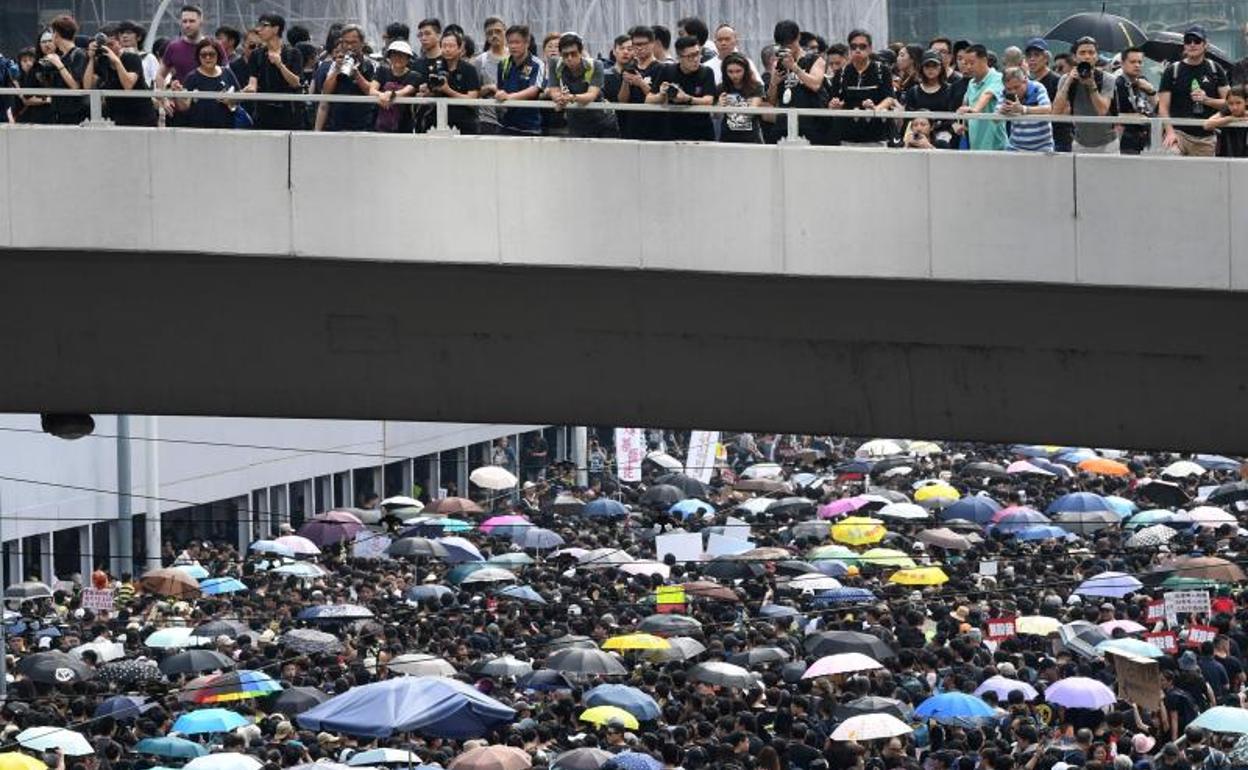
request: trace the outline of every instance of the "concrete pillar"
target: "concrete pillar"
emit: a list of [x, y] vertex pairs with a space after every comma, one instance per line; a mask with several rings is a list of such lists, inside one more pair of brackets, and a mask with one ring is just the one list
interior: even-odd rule
[[39, 567], [40, 579], [46, 584], [51, 586], [55, 580], [54, 557], [54, 545], [52, 533], [45, 533], [38, 536], [40, 541], [40, 562]]
[[270, 498], [270, 491], [266, 488], [253, 493], [253, 504], [257, 509], [253, 514], [254, 519], [258, 514], [259, 528], [256, 533], [257, 539], [267, 539], [272, 537], [272, 530]]
[[[456, 450], [456, 481], [460, 496], [467, 496], [468, 492], [469, 460], [470, 447], [464, 446]], [[488, 455], [485, 460], [488, 464]]]
[[443, 484], [441, 476], [441, 453], [437, 452], [432, 455], [432, 460], [430, 464], [430, 470], [427, 479], [419, 482], [426, 485], [428, 494], [430, 500], [434, 500], [438, 498], [439, 491]]
[[402, 470], [400, 495], [411, 496], [415, 483], [423, 483], [415, 479], [415, 458], [410, 458], [402, 462], [401, 470]]
[[252, 518], [249, 508], [249, 501], [247, 497], [237, 498], [238, 547], [239, 553], [245, 554], [249, 545], [253, 540], [253, 525]]
[[587, 426], [578, 426], [573, 429], [572, 460], [576, 469], [575, 473], [576, 485], [583, 487], [588, 486], [587, 461]]
[[146, 559], [145, 570], [160, 568], [163, 540], [161, 517], [159, 462], [158, 417], [148, 415], [145, 419], [148, 440], [145, 449], [145, 500], [144, 541], [146, 545]]
[[94, 570], [94, 534], [92, 524], [78, 527], [78, 546], [80, 557], [80, 572], [85, 586], [89, 583], [91, 574]]
[[22, 582], [25, 578], [24, 572], [23, 541], [20, 536], [11, 541], [12, 547], [10, 551], [9, 570], [9, 574], [7, 575], [6, 586]]

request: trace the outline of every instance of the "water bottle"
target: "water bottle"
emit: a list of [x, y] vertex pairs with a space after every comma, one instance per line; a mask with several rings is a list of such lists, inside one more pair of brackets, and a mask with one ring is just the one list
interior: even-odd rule
[[[1192, 114], [1198, 116], [1203, 115], [1204, 110], [1202, 105], [1194, 99], [1192, 99]], [[1192, 78], [1190, 89], [1193, 92], [1203, 90], [1198, 79]]]

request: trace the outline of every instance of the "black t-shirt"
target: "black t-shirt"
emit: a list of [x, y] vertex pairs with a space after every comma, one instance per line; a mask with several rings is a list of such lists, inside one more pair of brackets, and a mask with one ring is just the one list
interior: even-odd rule
[[[394, 105], [386, 109], [377, 108], [376, 130], [381, 132], [412, 133], [414, 129], [413, 105]], [[408, 86], [417, 88], [424, 83], [423, 77], [410, 67], [402, 76], [396, 76], [388, 65], [382, 64], [377, 68], [375, 79], [383, 91], [398, 91]]]
[[[761, 122], [760, 116], [748, 114], [725, 113], [721, 124], [720, 141], [732, 143], [762, 143]], [[747, 95], [725, 83], [720, 88], [720, 96], [727, 95], [728, 106], [741, 106], [748, 107], [750, 99], [756, 96], [762, 96], [761, 92], [757, 92]]]
[[[1151, 116], [1153, 112], [1151, 98], [1132, 83], [1128, 82], [1128, 78], [1120, 74], [1115, 81], [1115, 90], [1111, 112], [1120, 115], [1138, 115]], [[1124, 125], [1120, 140], [1122, 154], [1139, 154], [1149, 145], [1149, 126]]]
[[[85, 97], [53, 97], [52, 104], [56, 124], [77, 125], [89, 116], [88, 104]], [[84, 49], [74, 48], [61, 55], [62, 63], [81, 87], [87, 63], [87, 55]], [[49, 88], [69, 89], [60, 73], [53, 71], [50, 77]]]
[[[678, 86], [691, 97], [715, 96], [717, 91], [714, 81], [714, 76], [710, 68], [701, 66], [693, 72], [686, 72], [677, 65], [668, 66], [661, 74], [657, 88], [662, 89], [670, 83]], [[672, 139], [688, 141], [714, 141], [714, 129], [710, 114], [671, 114], [669, 120], [669, 134]], [[669, 105], [673, 103], [669, 97]], [[673, 109], [681, 109], [679, 105]]]
[[[669, 135], [668, 118], [665, 113], [645, 112], [624, 112], [625, 120], [620, 122], [621, 134], [623, 138], [647, 140], [663, 140]], [[637, 70], [637, 74], [644, 80], [649, 80], [652, 94], [666, 75], [667, 65], [654, 59], [649, 66]], [[624, 102], [634, 104], [641, 104], [645, 102], [645, 93], [638, 87], [628, 86], [628, 97]], [[613, 99], [618, 97], [618, 93], [611, 95]]]
[[[190, 106], [185, 115], [185, 125], [197, 128], [233, 128], [235, 117], [222, 101], [203, 99], [191, 100]], [[231, 86], [239, 91], [239, 84], [231, 70], [222, 68], [217, 76], [205, 75], [197, 69], [192, 71], [183, 82], [184, 89], [188, 91], [217, 92], [228, 91]]]
[[[104, 115], [118, 125], [129, 126], [155, 126], [157, 122], [156, 110], [150, 99], [121, 97], [104, 99]], [[102, 59], [96, 62], [95, 71], [97, 78], [96, 88], [103, 90], [123, 90], [121, 79], [110, 59]], [[145, 91], [150, 90], [144, 75], [142, 57], [137, 53], [126, 51], [119, 54], [124, 70], [130, 73], [135, 73], [139, 76], [132, 90], [136, 91]]]
[[[55, 113], [53, 108], [49, 103], [31, 106], [19, 106], [18, 123], [37, 124], [49, 124], [55, 122]], [[21, 74], [20, 79], [20, 86], [24, 88], [49, 88], [53, 75], [56, 79], [60, 78], [59, 74], [51, 73], [36, 63], [31, 69]]]
[[[1223, 157], [1248, 158], [1248, 124], [1225, 126], [1218, 130], [1218, 138], [1217, 155]], [[1242, 674], [1244, 668], [1231, 657], [1220, 659], [1228, 674], [1233, 676], [1232, 665]], [[1229, 110], [1223, 109], [1220, 114], [1229, 114]]]
[[[325, 125], [326, 131], [369, 131], [373, 129], [375, 118], [375, 105], [366, 103], [331, 103]], [[356, 74], [354, 71], [350, 76], [340, 74], [336, 77], [334, 95], [355, 96], [365, 95], [366, 91], [359, 86]], [[356, 67], [360, 76], [369, 82], [375, 79], [375, 66], [371, 60], [366, 57], [356, 57]], [[333, 60], [326, 60], [317, 71], [316, 80], [318, 93], [324, 93], [326, 81], [334, 64]]]
[[[839, 81], [839, 91], [832, 95], [839, 98], [845, 103], [843, 109], [859, 109], [868, 99], [876, 106], [894, 95], [892, 79], [886, 68], [880, 62], [869, 62], [867, 68], [860, 72], [851, 63], [842, 70]], [[841, 137], [843, 141], [858, 142], [881, 142], [887, 139], [890, 125], [884, 120], [856, 119], [842, 120]]]
[[[229, 62], [228, 68], [232, 73], [237, 81], [245, 87], [249, 81], [251, 69], [249, 63], [241, 54], [236, 54], [233, 59]], [[300, 70], [294, 70], [296, 73]]]
[[[1208, 97], [1219, 98], [1220, 89], [1228, 84], [1225, 71], [1207, 58], [1195, 67], [1184, 62], [1178, 62], [1164, 68], [1159, 88], [1159, 93], [1170, 92], [1170, 116], [1174, 118], [1184, 118], [1207, 119], [1214, 114], [1213, 109], [1204, 105], [1197, 105], [1191, 100], [1192, 85], [1195, 81]], [[1193, 136], [1209, 136], [1208, 132], [1202, 128], [1194, 126], [1185, 126], [1175, 128]]]
[[[445, 77], [449, 86], [458, 93], [467, 93], [481, 88], [480, 74], [476, 67], [469, 62], [461, 59], [454, 71], [449, 70], [444, 58], [422, 60], [416, 67], [417, 72], [426, 79], [431, 75], [440, 75]], [[448, 123], [462, 134], [478, 134], [478, 117], [476, 108], [451, 106], [448, 110]], [[431, 87], [434, 96], [442, 96], [440, 92]]]
[[[247, 61], [248, 76], [257, 78], [257, 93], [301, 93], [302, 86], [291, 86], [282, 75], [278, 67], [268, 60], [267, 48], [257, 48]], [[299, 128], [301, 123], [302, 105], [296, 102], [253, 102], [256, 128], [283, 130]], [[280, 59], [286, 68], [297, 74], [301, 73], [303, 64], [301, 53], [291, 46], [283, 45], [280, 54]]]

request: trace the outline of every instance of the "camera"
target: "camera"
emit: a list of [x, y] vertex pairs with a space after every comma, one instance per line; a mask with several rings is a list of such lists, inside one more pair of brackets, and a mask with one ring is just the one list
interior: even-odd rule
[[1013, 93], [1008, 93], [1005, 98], [1007, 102], [1018, 103], [1019, 99], [1017, 95]]
[[345, 77], [350, 77], [353, 75], [356, 65], [356, 61], [354, 57], [351, 53], [347, 53], [343, 58], [340, 67], [340, 74]]
[[677, 85], [668, 83], [665, 87], [665, 94], [670, 101], [675, 101], [681, 91]]
[[1081, 79], [1085, 79], [1092, 76], [1092, 70], [1093, 72], [1092, 64], [1088, 62], [1079, 62], [1076, 67], [1076, 72]]
[[623, 68], [623, 72], [633, 74], [637, 74], [639, 71], [639, 66], [635, 60], [632, 60], [625, 64]]
[[103, 33], [96, 33], [93, 39], [96, 45], [95, 56], [98, 62], [107, 60], [107, 55], [108, 37]]
[[439, 64], [436, 68], [430, 70], [428, 77], [428, 86], [432, 89], [439, 88], [447, 83], [447, 79]]

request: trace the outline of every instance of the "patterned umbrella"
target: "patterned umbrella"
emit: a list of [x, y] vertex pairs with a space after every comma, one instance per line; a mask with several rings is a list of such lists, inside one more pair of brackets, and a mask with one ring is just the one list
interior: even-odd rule
[[1126, 542], [1126, 548], [1139, 548], [1156, 547], [1167, 543], [1177, 535], [1176, 531], [1170, 527], [1163, 524], [1156, 524], [1137, 531]]
[[347, 604], [333, 604], [331, 605], [316, 605], [305, 608], [298, 613], [297, 619], [315, 622], [342, 622], [375, 617], [373, 612], [362, 606]]
[[310, 629], [295, 629], [282, 634], [277, 640], [279, 645], [300, 653], [340, 652], [344, 648], [340, 640], [334, 635]]
[[88, 666], [80, 659], [61, 651], [38, 652], [24, 657], [18, 661], [15, 671], [33, 681], [53, 685], [67, 685], [93, 678], [96, 670]]
[[125, 660], [105, 664], [97, 668], [97, 675], [101, 681], [111, 682], [126, 688], [134, 687], [149, 682], [160, 682], [164, 680], [165, 676], [154, 660], [141, 659]]
[[185, 688], [193, 703], [204, 704], [226, 703], [262, 697], [281, 691], [282, 687], [267, 674], [259, 671], [241, 670], [212, 676], [207, 682], [193, 686], [189, 685]]

